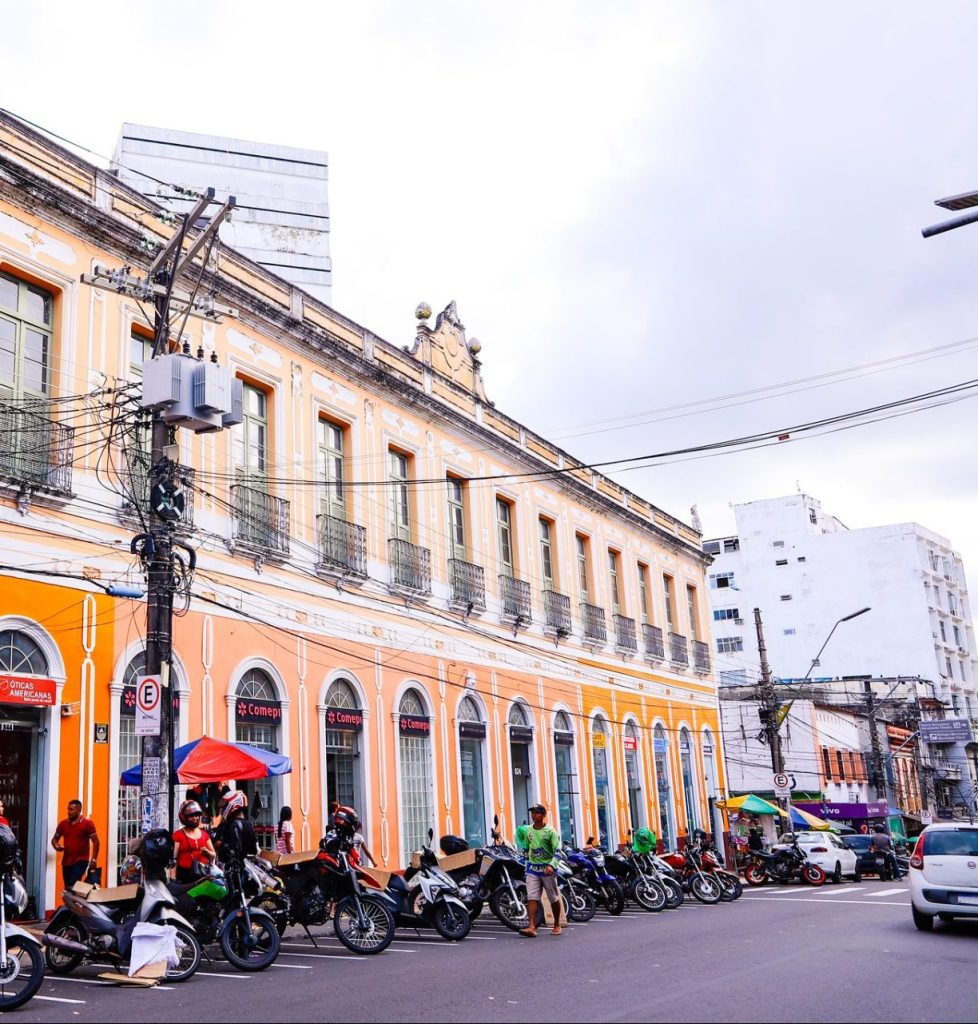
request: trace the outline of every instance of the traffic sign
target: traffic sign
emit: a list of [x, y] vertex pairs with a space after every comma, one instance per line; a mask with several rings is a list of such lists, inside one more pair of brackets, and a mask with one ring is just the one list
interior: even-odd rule
[[777, 799], [786, 800], [790, 798], [790, 788], [777, 786], [774, 789], [774, 794]]
[[781, 789], [790, 790], [790, 780], [788, 775], [782, 772], [773, 774], [773, 786], [775, 790]]
[[159, 736], [161, 729], [161, 697], [162, 689], [160, 675], [141, 675], [136, 678], [136, 696], [135, 735], [140, 736]]
[[921, 810], [920, 814], [920, 818], [921, 824], [925, 825], [929, 825], [933, 823], [933, 817], [932, 813], [928, 810]]

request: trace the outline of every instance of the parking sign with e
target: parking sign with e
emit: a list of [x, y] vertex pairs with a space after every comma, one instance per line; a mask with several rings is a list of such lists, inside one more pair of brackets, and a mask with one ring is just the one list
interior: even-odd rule
[[159, 736], [161, 729], [161, 681], [159, 675], [142, 675], [137, 677], [136, 684], [136, 700], [135, 731], [137, 736]]

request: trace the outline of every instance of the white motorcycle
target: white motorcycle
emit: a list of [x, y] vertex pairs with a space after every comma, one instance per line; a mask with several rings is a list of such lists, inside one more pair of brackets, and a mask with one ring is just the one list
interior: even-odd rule
[[8, 921], [8, 915], [23, 915], [28, 903], [28, 894], [19, 870], [19, 852], [11, 829], [0, 825], [0, 922], [0, 1012], [17, 1008], [30, 1000], [40, 988], [44, 975], [44, 962], [40, 944], [33, 935]]

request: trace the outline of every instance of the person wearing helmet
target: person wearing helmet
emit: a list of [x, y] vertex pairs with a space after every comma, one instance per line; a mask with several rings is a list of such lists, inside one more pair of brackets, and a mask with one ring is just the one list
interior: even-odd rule
[[870, 850], [875, 855], [883, 855], [885, 864], [885, 870], [894, 880], [902, 877], [896, 858], [891, 838], [882, 824], [876, 824], [870, 842]]
[[222, 802], [222, 822], [216, 838], [216, 845], [221, 861], [225, 864], [241, 865], [246, 856], [256, 855], [258, 851], [257, 836], [251, 823], [247, 818], [247, 810], [248, 802], [246, 794], [239, 790], [232, 790], [225, 795]]
[[633, 837], [632, 848], [635, 853], [644, 854], [649, 854], [657, 852], [657, 838], [654, 832], [648, 828], [640, 828], [634, 832]]
[[201, 865], [205, 867], [216, 860], [217, 855], [209, 834], [202, 827], [203, 809], [196, 800], [188, 799], [181, 804], [178, 817], [183, 827], [173, 834], [177, 882], [192, 882], [202, 869], [194, 865]]

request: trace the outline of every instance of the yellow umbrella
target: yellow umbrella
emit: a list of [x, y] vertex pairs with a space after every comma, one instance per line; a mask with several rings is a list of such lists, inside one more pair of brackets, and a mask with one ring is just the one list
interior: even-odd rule
[[729, 811], [744, 811], [748, 813], [772, 815], [785, 813], [775, 805], [753, 794], [747, 794], [717, 802]]

